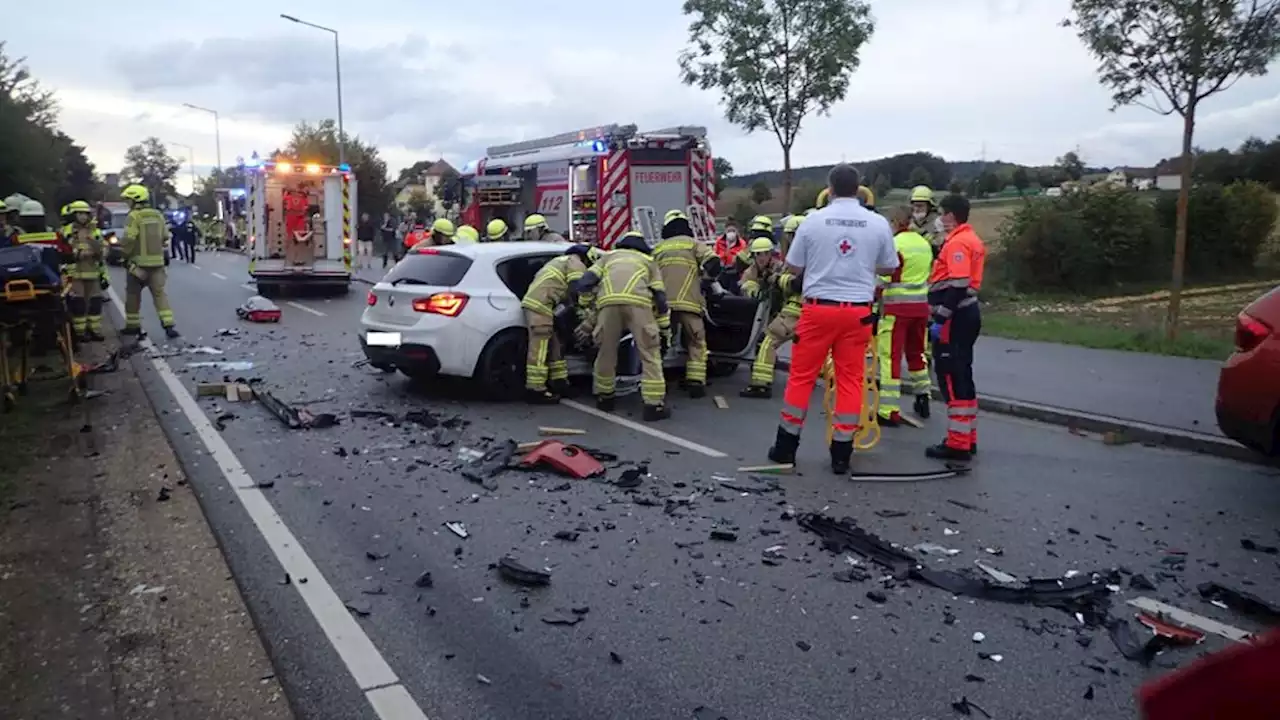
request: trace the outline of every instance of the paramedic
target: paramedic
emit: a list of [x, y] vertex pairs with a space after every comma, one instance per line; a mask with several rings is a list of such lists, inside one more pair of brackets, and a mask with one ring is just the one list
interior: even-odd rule
[[487, 224], [486, 229], [486, 242], [500, 242], [508, 240], [508, 235], [509, 229], [507, 223], [501, 219], [494, 219]]
[[69, 270], [71, 283], [67, 301], [68, 310], [71, 314], [73, 332], [87, 341], [101, 341], [105, 339], [101, 334], [103, 299], [102, 293], [110, 288], [105, 261], [105, 248], [101, 232], [94, 224], [92, 210], [87, 202], [81, 200], [69, 203], [68, 210], [73, 221], [64, 230], [66, 238], [72, 249], [74, 260]]
[[767, 399], [772, 397], [772, 388], [778, 348], [795, 339], [795, 329], [802, 310], [799, 284], [794, 276], [786, 272], [784, 262], [774, 256], [772, 243], [763, 237], [752, 241], [753, 263], [742, 276], [742, 289], [745, 296], [773, 305], [776, 296], [781, 301], [781, 308], [771, 307], [771, 311], [776, 312], [767, 328], [765, 337], [761, 339], [751, 371], [749, 386], [740, 392], [741, 397]]
[[651, 256], [649, 247], [642, 233], [632, 230], [623, 235], [611, 251], [605, 254], [584, 273], [583, 277], [571, 286], [571, 297], [576, 301], [578, 294], [596, 291], [596, 314], [595, 339], [598, 349], [594, 369], [594, 391], [597, 397], [597, 408], [606, 412], [614, 410], [619, 341], [624, 331], [630, 331], [642, 365], [640, 390], [644, 407], [643, 420], [656, 421], [670, 417], [670, 410], [665, 404], [665, 381], [662, 362], [663, 345], [669, 343], [670, 312], [660, 271]]
[[[913, 208], [901, 207], [892, 212], [891, 219], [899, 267], [891, 276], [881, 276], [883, 309], [877, 331], [877, 356], [879, 363], [879, 421], [881, 425], [894, 426], [901, 424], [900, 401], [903, 394], [914, 395], [914, 410], [922, 418], [929, 418], [930, 379], [925, 350], [929, 312], [927, 294], [933, 251], [927, 239], [913, 229]], [[904, 381], [901, 369], [905, 358], [907, 373]]]
[[653, 254], [668, 293], [667, 301], [672, 315], [672, 324], [680, 327], [683, 340], [688, 352], [684, 385], [691, 398], [701, 398], [705, 396], [708, 355], [707, 337], [703, 317], [705, 305], [702, 289], [703, 274], [714, 279], [720, 274], [720, 260], [710, 248], [694, 240], [691, 224], [686, 214], [679, 210], [670, 210], [665, 214], [660, 241], [654, 249]]
[[731, 266], [736, 256], [747, 247], [746, 241], [740, 237], [738, 227], [733, 221], [729, 221], [724, 234], [716, 240], [714, 251], [721, 260], [723, 266], [727, 267]]
[[893, 274], [898, 263], [889, 224], [883, 217], [864, 208], [858, 200], [859, 174], [851, 165], [837, 164], [828, 175], [830, 204], [812, 214], [800, 225], [786, 261], [788, 270], [802, 279], [803, 304], [792, 352], [792, 362], [774, 446], [768, 452], [774, 463], [794, 464], [802, 429], [818, 375], [830, 354], [834, 368], [836, 396], [832, 418], [831, 467], [839, 475], [849, 472], [854, 436], [860, 421], [867, 347], [872, 338], [872, 309], [878, 274]]
[[923, 236], [930, 242], [934, 255], [945, 236], [941, 231], [941, 223], [932, 191], [928, 186], [920, 185], [912, 189], [910, 199], [912, 212], [910, 229]]
[[526, 362], [526, 394], [530, 404], [554, 404], [569, 391], [568, 369], [555, 328], [555, 319], [558, 306], [568, 298], [570, 285], [582, 278], [589, 265], [589, 245], [577, 244], [569, 247], [564, 254], [549, 261], [539, 269], [521, 302], [528, 332], [528, 350]]
[[123, 243], [127, 273], [126, 280], [125, 325], [121, 332], [125, 335], [142, 335], [140, 310], [143, 289], [149, 289], [159, 318], [167, 337], [176, 339], [180, 335], [176, 329], [173, 311], [170, 307], [165, 288], [166, 276], [165, 245], [170, 239], [169, 229], [162, 213], [151, 207], [149, 192], [143, 185], [134, 184], [122, 189], [121, 196], [130, 203]]
[[928, 300], [931, 311], [929, 334], [933, 344], [933, 362], [942, 396], [947, 405], [948, 429], [944, 442], [926, 449], [928, 457], [947, 460], [968, 460], [977, 450], [976, 425], [978, 406], [972, 368], [975, 344], [981, 328], [978, 294], [981, 288], [985, 266], [985, 246], [969, 223], [970, 204], [967, 198], [959, 194], [950, 194], [941, 201], [942, 224], [948, 235], [940, 246], [929, 280]]
[[551, 230], [545, 217], [540, 214], [533, 214], [526, 218], [524, 224], [524, 239], [528, 241], [533, 241], [556, 242], [562, 243], [567, 242], [563, 236]]

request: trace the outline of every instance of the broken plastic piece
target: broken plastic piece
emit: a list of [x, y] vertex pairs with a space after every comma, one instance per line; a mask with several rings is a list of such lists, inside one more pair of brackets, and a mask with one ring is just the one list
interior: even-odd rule
[[605, 469], [602, 464], [583, 449], [575, 446], [566, 445], [559, 440], [547, 440], [525, 455], [520, 462], [520, 467], [529, 468], [546, 465], [560, 473], [580, 479], [592, 477], [603, 473]]
[[795, 467], [794, 464], [776, 464], [772, 465], [746, 466], [737, 468], [737, 472], [755, 472], [775, 474], [788, 474], [794, 471]]
[[975, 710], [985, 717], [990, 718], [992, 717], [986, 710], [970, 701], [964, 696], [959, 700], [951, 703], [952, 709], [958, 713], [965, 716], [972, 716]]
[[415, 587], [420, 588], [429, 588], [433, 587], [433, 577], [431, 571], [424, 571], [414, 582]]
[[1193, 645], [1202, 642], [1206, 634], [1200, 631], [1178, 625], [1156, 615], [1145, 613], [1139, 613], [1135, 616], [1139, 622], [1151, 630], [1157, 636], [1162, 637], [1175, 644], [1182, 645]]
[[458, 537], [465, 539], [469, 537], [469, 534], [462, 522], [447, 522], [443, 525]]
[[516, 443], [512, 440], [508, 439], [496, 447], [492, 448], [478, 458], [470, 461], [467, 467], [462, 470], [463, 477], [491, 491], [496, 490], [497, 485], [492, 478], [511, 467], [511, 460], [516, 452]]
[[710, 539], [727, 542], [735, 542], [738, 537], [737, 533], [728, 530], [720, 529], [713, 529], [710, 533]]
[[336, 415], [329, 413], [314, 414], [304, 409], [297, 409], [283, 402], [267, 391], [257, 386], [251, 386], [254, 397], [284, 424], [291, 429], [320, 429], [334, 426], [339, 423]]
[[498, 562], [498, 569], [500, 574], [504, 579], [517, 584], [528, 586], [542, 586], [549, 585], [551, 581], [551, 573], [544, 571], [530, 568], [511, 556], [505, 556]]
[[258, 294], [249, 298], [237, 308], [237, 314], [239, 318], [259, 323], [272, 322], [279, 322], [281, 318], [281, 309], [274, 303]]
[[558, 610], [540, 617], [542, 622], [551, 625], [555, 625], [572, 626], [582, 621], [584, 616]]
[[587, 431], [582, 429], [543, 426], [538, 428], [539, 434], [543, 436], [568, 435], [574, 436], [587, 434]]
[[1213, 582], [1198, 584], [1197, 589], [1202, 598], [1212, 601], [1217, 600], [1238, 611], [1273, 625], [1280, 622], [1280, 608], [1256, 595], [1224, 586]]
[[914, 482], [947, 479], [953, 478], [967, 473], [970, 469], [962, 466], [949, 466], [945, 469], [920, 472], [852, 472], [849, 477], [850, 481], [861, 482]]

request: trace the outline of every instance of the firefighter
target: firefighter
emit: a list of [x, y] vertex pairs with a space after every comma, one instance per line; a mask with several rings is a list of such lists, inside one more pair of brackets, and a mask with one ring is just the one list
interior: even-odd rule
[[799, 288], [793, 275], [786, 272], [784, 263], [774, 256], [772, 244], [762, 237], [752, 241], [753, 265], [744, 273], [742, 284], [743, 294], [763, 302], [774, 303], [775, 297], [781, 297], [781, 307], [774, 308], [776, 314], [768, 325], [765, 337], [761, 339], [751, 371], [750, 384], [739, 393], [744, 398], [771, 398], [773, 381], [778, 349], [786, 343], [794, 341], [796, 325], [801, 314], [801, 298], [798, 292]]
[[779, 245], [779, 255], [785, 259], [795, 235], [804, 217], [803, 215], [791, 215], [784, 222], [778, 245]]
[[124, 335], [142, 335], [140, 309], [143, 289], [149, 289], [159, 318], [167, 337], [171, 339], [181, 336], [175, 327], [175, 319], [166, 294], [166, 260], [165, 247], [170, 239], [169, 227], [162, 213], [151, 206], [149, 191], [142, 185], [134, 184], [126, 187], [120, 194], [130, 205], [123, 243], [127, 273]]
[[479, 233], [475, 228], [469, 225], [458, 226], [455, 236], [455, 244], [473, 244], [479, 242]]
[[[877, 328], [880, 391], [879, 396], [879, 423], [887, 427], [901, 424], [900, 401], [902, 395], [915, 395], [914, 410], [922, 418], [929, 418], [930, 376], [925, 358], [929, 311], [927, 294], [933, 251], [928, 240], [913, 228], [913, 208], [901, 207], [893, 212], [891, 219], [899, 267], [891, 276], [881, 276], [883, 312]], [[902, 365], [905, 359], [908, 375], [903, 380]]]
[[506, 222], [501, 219], [494, 219], [487, 224], [486, 229], [486, 242], [502, 242], [508, 240], [509, 228]]
[[582, 278], [589, 265], [589, 245], [576, 244], [569, 247], [564, 254], [549, 261], [538, 270], [521, 303], [524, 313], [528, 334], [528, 350], [526, 362], [526, 396], [530, 404], [555, 404], [569, 391], [568, 369], [555, 328], [555, 318], [558, 306], [568, 298], [570, 286]]
[[524, 239], [530, 241], [558, 242], [563, 243], [568, 241], [561, 235], [551, 230], [545, 217], [540, 214], [533, 214], [526, 218], [524, 224]]
[[454, 223], [446, 218], [438, 218], [432, 222], [430, 241], [435, 246], [441, 246], [450, 245], [455, 243], [456, 229]]
[[60, 230], [65, 236], [69, 234], [73, 223], [72, 212], [70, 209], [70, 204], [60, 207], [60, 221], [61, 223]]
[[923, 236], [930, 242], [934, 255], [945, 236], [941, 231], [941, 225], [932, 189], [925, 185], [920, 185], [913, 188], [910, 195], [911, 209], [911, 230]]
[[865, 209], [875, 212], [876, 206], [874, 193], [871, 188], [864, 186], [859, 186], [856, 197]]
[[72, 319], [73, 332], [87, 341], [102, 341], [101, 328], [103, 301], [102, 293], [109, 288], [105, 259], [105, 247], [100, 230], [95, 225], [90, 205], [84, 201], [74, 201], [67, 206], [72, 222], [66, 227], [65, 236], [71, 246], [74, 260], [69, 269], [71, 283], [67, 303]]
[[774, 463], [793, 464], [814, 386], [829, 354], [832, 358], [836, 388], [830, 455], [832, 471], [842, 475], [849, 470], [853, 448], [853, 438], [860, 422], [867, 345], [872, 341], [873, 305], [878, 274], [893, 274], [898, 262], [888, 221], [858, 203], [859, 172], [848, 164], [838, 164], [828, 173], [829, 204], [800, 225], [786, 261], [788, 271], [801, 278], [804, 299], [792, 352], [792, 362], [775, 442], [768, 455]]
[[670, 410], [665, 404], [665, 380], [663, 374], [662, 347], [669, 342], [670, 312], [660, 271], [653, 259], [643, 233], [633, 230], [624, 234], [613, 248], [587, 270], [571, 289], [572, 296], [589, 291], [596, 291], [596, 312], [595, 339], [598, 349], [594, 369], [594, 391], [597, 397], [597, 409], [608, 412], [614, 410], [618, 343], [624, 330], [631, 333], [642, 364], [640, 388], [644, 408], [643, 420], [656, 421], [670, 417]]
[[942, 395], [947, 404], [948, 428], [945, 440], [941, 444], [927, 448], [926, 456], [948, 460], [968, 460], [978, 450], [976, 425], [978, 406], [973, 375], [973, 348], [982, 327], [978, 296], [982, 284], [985, 266], [985, 245], [969, 223], [970, 203], [962, 194], [949, 194], [940, 202], [941, 220], [947, 235], [940, 247], [929, 278], [928, 301], [932, 312], [929, 333], [933, 346], [933, 363]]
[[705, 302], [702, 291], [702, 276], [717, 278], [720, 272], [720, 260], [710, 248], [694, 240], [691, 224], [686, 214], [679, 210], [670, 210], [665, 214], [660, 241], [652, 253], [660, 271], [663, 285], [669, 290], [667, 300], [672, 316], [672, 326], [679, 325], [688, 354], [684, 384], [690, 397], [696, 399], [705, 397], [708, 352], [706, 332], [703, 317]]

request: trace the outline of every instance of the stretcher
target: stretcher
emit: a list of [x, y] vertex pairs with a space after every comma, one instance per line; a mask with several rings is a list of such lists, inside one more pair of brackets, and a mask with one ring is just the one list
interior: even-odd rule
[[[862, 417], [853, 441], [855, 449], [865, 451], [874, 448], [881, 439], [882, 430], [879, 423], [879, 410], [880, 392], [878, 378], [879, 367], [878, 344], [873, 337], [868, 347], [865, 359], [863, 390]], [[833, 360], [829, 355], [820, 375], [825, 386], [823, 404], [826, 421], [825, 439], [828, 447], [831, 443], [834, 431], [833, 426], [836, 390]]]
[[65, 372], [54, 377], [68, 382], [68, 398], [74, 402], [82, 398], [85, 385], [83, 369], [76, 359], [70, 316], [61, 287], [42, 288], [26, 278], [6, 281], [0, 299], [0, 393], [3, 397], [3, 410], [8, 413], [15, 407], [18, 397], [25, 395], [34, 374], [30, 358], [56, 348], [61, 358]]

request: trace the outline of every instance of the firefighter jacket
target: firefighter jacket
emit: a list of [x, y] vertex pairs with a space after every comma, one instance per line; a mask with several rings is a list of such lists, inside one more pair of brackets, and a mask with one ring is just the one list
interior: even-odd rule
[[67, 239], [71, 246], [74, 259], [69, 268], [70, 277], [77, 280], [96, 280], [102, 277], [105, 264], [105, 247], [100, 230], [92, 225], [72, 224], [68, 226]]
[[648, 255], [637, 250], [619, 247], [607, 253], [588, 269], [574, 285], [573, 291], [577, 294], [594, 290], [596, 295], [595, 306], [601, 308], [618, 305], [655, 306], [660, 327], [667, 327], [670, 323], [670, 309], [667, 303], [665, 285], [656, 262]]
[[885, 315], [916, 318], [928, 317], [928, 280], [934, 255], [934, 249], [924, 235], [912, 230], [908, 230], [895, 235], [894, 242], [899, 260], [899, 266], [892, 275], [880, 276], [880, 282], [882, 287], [883, 311]]
[[790, 317], [799, 317], [802, 307], [801, 289], [791, 273], [785, 271], [783, 262], [775, 258], [762, 272], [754, 263], [742, 274], [740, 286], [744, 295], [758, 299], [764, 298], [770, 302], [772, 310], [771, 315], [780, 314]]
[[163, 214], [154, 208], [142, 207], [130, 210], [126, 223], [125, 236], [122, 246], [127, 264], [142, 268], [156, 268], [165, 266], [165, 247], [171, 236], [168, 225]]
[[709, 273], [717, 270], [720, 260], [713, 250], [687, 236], [678, 235], [659, 241], [652, 254], [660, 272], [662, 282], [668, 293], [667, 298], [671, 310], [694, 313], [702, 313], [704, 306], [701, 280], [704, 270]]
[[924, 237], [930, 244], [934, 248], [938, 247], [945, 238], [945, 234], [940, 229], [939, 217], [937, 213], [931, 210], [922, 219], [917, 220], [912, 216], [910, 229], [915, 232]]
[[563, 255], [551, 259], [539, 269], [520, 304], [525, 309], [543, 315], [550, 316], [554, 315], [556, 307], [568, 297], [570, 284], [582, 278], [587, 268], [581, 257], [577, 255]]

